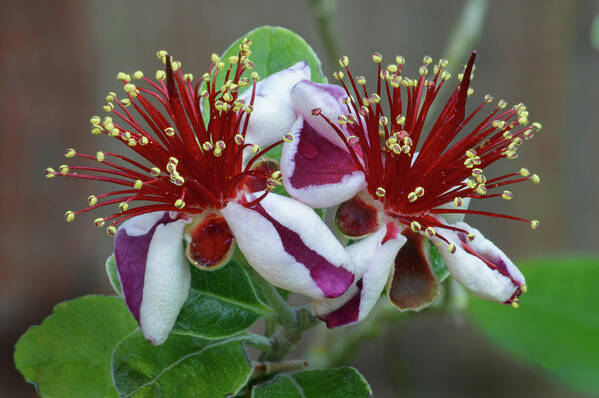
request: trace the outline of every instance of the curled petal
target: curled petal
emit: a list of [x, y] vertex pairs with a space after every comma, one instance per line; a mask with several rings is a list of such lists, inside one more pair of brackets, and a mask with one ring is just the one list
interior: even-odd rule
[[335, 223], [337, 228], [345, 235], [355, 239], [369, 234], [377, 230], [380, 226], [382, 222], [382, 210], [376, 201], [366, 192], [362, 192], [337, 207], [335, 217]]
[[315, 298], [337, 297], [343, 294], [354, 280], [353, 267], [345, 250], [315, 212], [307, 206], [290, 198], [270, 193], [259, 203], [249, 208], [232, 201], [220, 213], [227, 220], [239, 247], [255, 270], [273, 285]]
[[387, 224], [370, 236], [351, 245], [346, 249], [351, 258], [355, 268], [356, 276], [356, 281], [343, 296], [332, 299], [321, 299], [313, 300], [311, 308], [312, 313], [325, 321], [329, 328], [348, 325], [358, 322], [365, 318], [375, 305], [384, 288], [398, 252], [407, 240], [403, 235], [399, 234], [394, 224]]
[[[335, 85], [314, 83], [308, 80], [302, 80], [293, 87], [291, 93], [291, 100], [294, 108], [298, 114], [324, 138], [340, 148], [346, 148], [345, 143], [327, 122], [321, 116], [312, 114], [314, 109], [319, 109], [321, 114], [325, 116], [331, 121], [336, 122], [339, 116], [348, 116], [347, 106], [342, 102], [348, 96], [343, 88]], [[338, 125], [346, 137], [350, 135], [345, 125]]]
[[[263, 147], [270, 145], [281, 139], [286, 134], [297, 117], [296, 113], [291, 104], [290, 93], [293, 86], [302, 79], [310, 79], [311, 73], [309, 65], [305, 61], [301, 61], [288, 68], [273, 74], [257, 83], [253, 109], [246, 133], [245, 142]], [[252, 89], [250, 88], [239, 97], [250, 105]]]
[[453, 226], [462, 229], [475, 238], [469, 241], [467, 234], [460, 232], [446, 231], [442, 233], [456, 248], [455, 253], [450, 253], [448, 245], [437, 238], [432, 239], [437, 243], [441, 243], [439, 250], [445, 261], [447, 266], [453, 277], [472, 293], [481, 298], [492, 301], [502, 302], [507, 304], [517, 301], [518, 296], [522, 293], [525, 280], [522, 274], [509, 258], [500, 249], [487, 239], [477, 230], [460, 221]]
[[[281, 159], [281, 170], [283, 174], [285, 188], [295, 198], [315, 208], [324, 208], [333, 206], [349, 199], [366, 186], [364, 173], [359, 170], [347, 149], [331, 142], [300, 117], [294, 124], [291, 131], [294, 136], [293, 141], [284, 144]], [[329, 125], [327, 129], [332, 130]]]
[[413, 310], [417, 311], [425, 307], [434, 301], [439, 296], [439, 283], [431, 267], [431, 260], [428, 248], [429, 243], [425, 236], [408, 230], [410, 232], [404, 232], [407, 239], [406, 243], [401, 249], [395, 259], [393, 268], [388, 281], [387, 292], [390, 301], [402, 310]]
[[167, 212], [155, 212], [131, 218], [121, 225], [115, 237], [115, 255], [117, 268], [123, 291], [123, 296], [130, 311], [139, 324], [145, 338], [153, 344], [160, 345], [166, 340], [188, 295], [191, 277], [189, 266], [184, 256], [183, 247], [183, 231], [187, 221], [173, 217]]
[[234, 240], [227, 223], [219, 213], [208, 211], [196, 216], [193, 221], [186, 229], [184, 237], [187, 243], [185, 254], [190, 263], [199, 269], [208, 270], [214, 270], [226, 264], [232, 255], [234, 248]]

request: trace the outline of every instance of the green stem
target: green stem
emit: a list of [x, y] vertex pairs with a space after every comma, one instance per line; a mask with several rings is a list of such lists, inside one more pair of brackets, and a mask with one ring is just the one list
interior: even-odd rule
[[326, 51], [328, 60], [331, 66], [334, 67], [340, 54], [340, 43], [337, 25], [335, 21], [334, 16], [337, 10], [337, 0], [308, 0], [308, 2], [311, 7], [313, 17], [317, 25], [320, 36]]

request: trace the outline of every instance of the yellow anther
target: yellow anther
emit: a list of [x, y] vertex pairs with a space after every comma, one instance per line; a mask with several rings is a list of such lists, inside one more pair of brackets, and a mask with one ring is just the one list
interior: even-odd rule
[[480, 183], [476, 188], [476, 192], [481, 195], [486, 195], [487, 191], [486, 186], [484, 184]]
[[99, 162], [103, 162], [105, 157], [105, 155], [102, 151], [98, 151], [96, 154], [96, 160]]
[[68, 165], [65, 164], [58, 166], [60, 173], [65, 174], [69, 172], [69, 168]]
[[225, 102], [229, 102], [233, 101], [233, 97], [229, 92], [225, 92], [222, 97]]
[[539, 184], [540, 182], [540, 176], [536, 174], [533, 174], [531, 177], [531, 181], [535, 184]]
[[107, 227], [107, 234], [111, 236], [113, 236], [115, 235], [117, 231], [116, 227], [112, 226]]
[[142, 136], [139, 141], [139, 142], [143, 147], [143, 145], [147, 145], [149, 143], [149, 139], [145, 136]]
[[126, 202], [121, 202], [119, 205], [120, 210], [124, 212], [124, 211], [128, 210], [128, 203]]
[[54, 178], [56, 175], [55, 169], [51, 168], [53, 167], [49, 167], [45, 169], [45, 174], [46, 178]]
[[220, 56], [218, 54], [214, 53], [212, 54], [211, 55], [211, 62], [216, 63], [220, 62], [221, 60]]
[[357, 84], [361, 85], [365, 85], [366, 83], [366, 78], [363, 76], [357, 76], [356, 81]]
[[171, 137], [175, 135], [175, 131], [174, 128], [170, 127], [166, 127], [164, 131], [167, 136], [170, 137]]
[[512, 136], [510, 130], [508, 130], [503, 133], [503, 137], [507, 140], [511, 140], [512, 138]]
[[115, 99], [115, 95], [109, 94], [105, 97], [105, 99], [108, 103], [109, 102], [113, 101]]
[[110, 134], [112, 137], [118, 137], [120, 135], [120, 131], [116, 128], [112, 128], [114, 129], [111, 129]]
[[512, 307], [516, 309], [519, 308], [519, 305], [517, 301], [513, 301], [511, 304]]
[[489, 103], [493, 102], [494, 99], [490, 94], [486, 94], [484, 97], [484, 101], [487, 103]]
[[226, 145], [224, 141], [222, 140], [218, 140], [220, 141], [216, 141], [215, 146], [217, 148], [221, 148], [219, 149], [224, 150], [226, 147]]
[[381, 116], [379, 119], [379, 123], [381, 126], [385, 126], [387, 125], [389, 121], [387, 117], [385, 116]]
[[160, 50], [156, 52], [157, 58], [160, 60], [162, 60], [168, 55], [168, 51], [164, 50]]
[[216, 157], [220, 157], [222, 155], [223, 151], [220, 147], [215, 147], [213, 150], [213, 155]]
[[526, 293], [528, 289], [526, 284], [524, 284], [520, 286], [521, 291], [524, 293]]
[[69, 210], [65, 212], [65, 219], [67, 222], [71, 222], [74, 221], [75, 217], [75, 216], [74, 212]]
[[254, 71], [250, 74], [251, 79], [255, 80], [259, 80], [260, 77], [258, 72]]
[[155, 79], [159, 81], [162, 81], [166, 79], [166, 72], [162, 70], [157, 70], [155, 74]]
[[173, 183], [178, 186], [182, 186], [183, 185], [185, 181], [183, 177], [179, 175], [173, 179]]
[[122, 82], [128, 83], [131, 79], [129, 75], [123, 72], [118, 72], [117, 75], [117, 80], [121, 81]]
[[255, 144], [255, 145], [252, 146], [252, 152], [253, 154], [257, 154], [261, 149], [261, 147], [260, 146]]
[[161, 174], [161, 170], [157, 167], [152, 167], [150, 171], [150, 174], [155, 177], [160, 175]]
[[94, 135], [98, 135], [102, 134], [102, 129], [99, 127], [95, 127], [91, 129], [91, 134]]
[[348, 66], [349, 64], [349, 58], [346, 56], [341, 56], [339, 60], [339, 65], [344, 68]]
[[500, 109], [504, 109], [507, 105], [507, 101], [503, 99], [500, 99], [498, 102], [498, 108]]
[[466, 155], [468, 158], [472, 158], [476, 156], [476, 151], [474, 149], [470, 149], [466, 151]]
[[386, 193], [386, 191], [382, 186], [381, 188], [380, 186], [376, 188], [375, 193], [378, 197], [384, 197]]
[[472, 179], [468, 179], [466, 182], [467, 187], [471, 189], [474, 189], [477, 185], [476, 181]]
[[467, 91], [467, 96], [471, 96], [474, 92], [474, 89], [473, 88], [469, 88]]
[[372, 56], [372, 61], [378, 64], [382, 62], [383, 57], [382, 56], [379, 52], [374, 52]]
[[521, 125], [527, 125], [528, 123], [529, 122], [527, 118], [521, 117], [518, 119], [518, 123]]
[[405, 64], [405, 58], [402, 56], [399, 55], [395, 57], [395, 61], [398, 65], [402, 65]]
[[534, 230], [538, 229], [538, 228], [540, 224], [541, 223], [537, 220], [532, 220], [530, 223], [532, 229]]
[[423, 187], [419, 186], [420, 187], [416, 187], [416, 190], [415, 188], [414, 192], [418, 197], [420, 197], [424, 196], [425, 191]]
[[283, 141], [287, 143], [289, 143], [293, 141], [294, 140], [294, 136], [293, 134], [289, 132], [290, 133], [285, 134], [283, 138]]
[[134, 139], [132, 138], [127, 140], [129, 141], [127, 142], [130, 147], [133, 147], [137, 145], [137, 141]]
[[239, 57], [237, 56], [231, 56], [228, 58], [228, 62], [231, 64], [237, 64], [239, 61]]
[[131, 83], [126, 83], [123, 88], [126, 93], [131, 94], [136, 90], [136, 85]]
[[175, 165], [175, 166], [179, 164], [179, 160], [175, 157], [171, 157], [173, 156], [169, 157], [168, 163]]
[[425, 66], [420, 66], [418, 70], [418, 72], [422, 77], [422, 75], [426, 75], [428, 72], [428, 68]]
[[346, 140], [348, 144], [348, 145], [353, 146], [355, 145], [359, 142], [359, 138], [358, 137], [354, 135], [349, 135]]
[[88, 202], [89, 206], [93, 206], [97, 204], [98, 202], [98, 198], [94, 195], [89, 195], [88, 198]]
[[184, 80], [189, 82], [193, 81], [193, 74], [189, 73], [185, 73], [187, 74], [184, 74]]
[[182, 199], [177, 199], [174, 204], [175, 207], [179, 209], [180, 209], [184, 208], [186, 204], [185, 203]]
[[144, 75], [142, 71], [139, 70], [133, 73], [133, 78], [137, 80], [138, 80], [142, 79]]
[[413, 221], [410, 223], [410, 227], [413, 232], [417, 232], [421, 231], [422, 228], [420, 223], [417, 221]]
[[98, 126], [101, 122], [101, 118], [97, 115], [90, 118], [90, 122], [92, 125], [93, 126]]
[[143, 185], [143, 181], [141, 180], [136, 180], [134, 184], [134, 189], [141, 190], [141, 189]]
[[533, 122], [532, 125], [531, 125], [536, 132], [540, 131], [542, 128], [542, 124], [538, 122]]
[[96, 218], [94, 221], [94, 225], [99, 228], [104, 226], [105, 223], [104, 218], [99, 217], [101, 218]]
[[432, 63], [433, 61], [432, 57], [427, 55], [423, 57], [423, 64], [428, 65]]
[[243, 145], [245, 141], [245, 139], [242, 134], [237, 134], [234, 136], [234, 140], [237, 145]]
[[520, 175], [524, 177], [528, 177], [530, 174], [529, 170], [526, 168], [521, 168], [519, 172]]
[[109, 106], [109, 104], [103, 106], [104, 111], [107, 112], [111, 112], [113, 108], [112, 104], [111, 102]]
[[428, 227], [425, 229], [425, 233], [429, 238], [432, 237], [436, 236], [436, 232], [434, 228], [432, 227]]
[[398, 125], [402, 125], [403, 126], [405, 122], [406, 119], [405, 116], [399, 115], [396, 118], [396, 122]]
[[448, 249], [449, 253], [453, 254], [455, 253], [457, 249], [455, 244], [452, 243], [448, 245]]
[[344, 78], [344, 74], [343, 71], [335, 71], [333, 74], [334, 79], [337, 80], [342, 80]]
[[209, 141], [207, 141], [202, 144], [202, 149], [207, 152], [212, 150], [213, 146], [212, 145]]
[[393, 74], [396, 73], [397, 73], [398, 69], [397, 65], [395, 64], [389, 64], [386, 68], [387, 71]]
[[467, 240], [469, 241], [473, 241], [475, 239], [476, 235], [473, 233], [469, 233], [467, 236]]
[[499, 120], [495, 120], [492, 122], [492, 126], [496, 128], [503, 129], [505, 127], [506, 123], [505, 121]]
[[409, 201], [409, 202], [413, 202], [417, 200], [418, 197], [416, 193], [414, 192], [410, 192], [407, 197]]
[[463, 199], [460, 197], [455, 197], [454, 200], [454, 205], [457, 207], [461, 207], [463, 204]]
[[121, 100], [120, 99], [121, 104], [125, 107], [126, 107], [130, 106], [131, 102], [129, 98], [125, 98]]
[[71, 148], [67, 148], [65, 151], [65, 155], [63, 155], [67, 158], [73, 158], [76, 154], [76, 153], [75, 149]]

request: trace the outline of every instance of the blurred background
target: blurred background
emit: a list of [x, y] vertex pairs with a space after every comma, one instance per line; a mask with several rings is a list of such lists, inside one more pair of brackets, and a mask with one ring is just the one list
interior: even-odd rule
[[[408, 60], [408, 72], [414, 75], [424, 55], [443, 57], [456, 20], [460, 17], [466, 1], [376, 0], [303, 1], [299, 0], [216, 1], [6, 0], [0, 1], [0, 167], [5, 170], [0, 187], [1, 246], [0, 281], [0, 380], [4, 397], [34, 397], [35, 392], [14, 369], [12, 357], [14, 344], [30, 325], [39, 324], [56, 303], [85, 294], [112, 293], [104, 271], [104, 259], [111, 253], [112, 239], [92, 226], [93, 215], [78, 217], [75, 223], [64, 223], [64, 210], [86, 206], [86, 197], [99, 189], [96, 185], [59, 179], [46, 180], [42, 170], [64, 163], [63, 152], [67, 146], [89, 153], [114, 147], [109, 138], [90, 136], [89, 117], [100, 113], [106, 93], [120, 87], [115, 78], [117, 72], [154, 71], [160, 67], [154, 51], [166, 48], [183, 62], [184, 68], [198, 76], [206, 70], [211, 52], [221, 53], [230, 43], [253, 28], [263, 25], [276, 25], [292, 29], [310, 43], [322, 59], [324, 73], [330, 78], [335, 67], [327, 53], [338, 51], [350, 57], [353, 72], [372, 76], [371, 52], [380, 51], [389, 59], [400, 53]], [[485, 209], [541, 220], [541, 228], [533, 233], [526, 224], [479, 218], [470, 220], [513, 258], [570, 253], [599, 254], [599, 242], [595, 226], [599, 224], [599, 133], [599, 55], [590, 42], [592, 20], [599, 12], [599, 2], [589, 0], [490, 0], [479, 33], [476, 26], [469, 27], [479, 53], [472, 101], [477, 103], [486, 92], [514, 103], [522, 101], [528, 106], [532, 121], [541, 121], [545, 129], [521, 149], [519, 159], [497, 167], [506, 171], [527, 167], [541, 176], [541, 185], [523, 184], [513, 188], [516, 200], [485, 204]], [[542, 371], [523, 364], [490, 345], [469, 323], [438, 315], [426, 315], [368, 345], [350, 362], [363, 372], [374, 388], [375, 397], [418, 396], [520, 396], [579, 397]], [[323, 19], [322, 7], [338, 5], [331, 19]]]

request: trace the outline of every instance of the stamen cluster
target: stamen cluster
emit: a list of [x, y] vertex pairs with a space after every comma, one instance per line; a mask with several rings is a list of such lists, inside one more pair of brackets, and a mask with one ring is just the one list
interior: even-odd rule
[[[103, 118], [96, 116], [91, 117], [92, 134], [110, 136], [125, 144], [142, 158], [142, 163], [118, 153], [98, 151], [95, 156], [82, 153], [70, 148], [65, 151], [65, 158], [80, 158], [101, 164], [88, 166], [61, 165], [57, 171], [52, 168], [46, 169], [46, 178], [58, 176], [103, 181], [120, 185], [123, 189], [89, 196], [87, 208], [65, 212], [66, 221], [73, 221], [76, 215], [109, 205], [117, 205], [119, 211], [109, 216], [95, 219], [96, 226], [101, 227], [110, 222], [107, 230], [110, 235], [116, 232], [115, 225], [137, 215], [158, 211], [184, 211], [191, 214], [200, 213], [209, 208], [222, 209], [230, 200], [238, 197], [249, 177], [256, 176], [265, 180], [272, 176], [251, 167], [259, 157], [281, 141], [263, 149], [246, 142], [246, 133], [254, 101], [258, 74], [252, 71], [249, 78], [243, 74], [255, 67], [250, 58], [250, 40], [246, 38], [242, 41], [238, 55], [229, 57], [226, 63], [218, 55], [213, 54], [208, 72], [195, 81], [192, 74], [182, 72], [180, 61], [174, 61], [166, 51], [158, 51], [157, 56], [165, 65], [165, 70], [157, 70], [154, 81], [144, 76], [143, 72], [137, 71], [131, 75], [120, 72], [116, 78], [122, 82], [125, 98], [119, 99], [114, 91], [108, 94], [104, 110], [110, 115]], [[251, 85], [252, 94], [249, 103], [239, 98], [239, 90]], [[246, 149], [255, 155], [243, 166], [243, 154]], [[225, 83], [218, 88], [217, 80]], [[277, 176], [269, 180], [279, 182]], [[136, 82], [145, 83], [145, 87]]]

